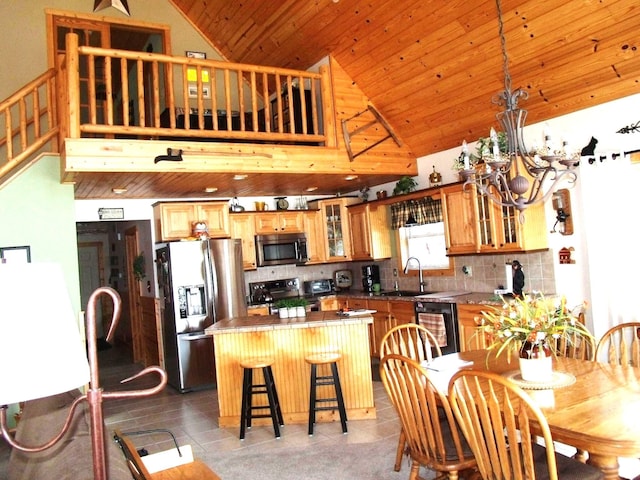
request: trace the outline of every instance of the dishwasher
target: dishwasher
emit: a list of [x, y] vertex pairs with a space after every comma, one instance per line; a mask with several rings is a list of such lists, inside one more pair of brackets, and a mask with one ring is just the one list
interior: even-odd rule
[[429, 330], [437, 339], [443, 355], [460, 351], [460, 347], [456, 304], [451, 302], [421, 301], [415, 302], [416, 322]]

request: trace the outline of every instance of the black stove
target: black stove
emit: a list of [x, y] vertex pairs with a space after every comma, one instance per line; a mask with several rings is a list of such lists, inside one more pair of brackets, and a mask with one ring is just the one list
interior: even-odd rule
[[300, 296], [300, 282], [298, 278], [283, 279], [249, 283], [250, 305], [274, 303], [278, 300], [286, 298], [294, 298]]

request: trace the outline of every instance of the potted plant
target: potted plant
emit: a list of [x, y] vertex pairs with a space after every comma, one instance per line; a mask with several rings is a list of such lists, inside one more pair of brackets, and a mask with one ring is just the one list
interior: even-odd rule
[[393, 191], [393, 195], [397, 195], [409, 193], [413, 191], [417, 188], [418, 184], [412, 177], [408, 176], [403, 176], [396, 184]]
[[291, 301], [293, 305], [296, 309], [296, 316], [298, 317], [302, 317], [306, 316], [306, 308], [308, 304], [308, 303], [307, 299], [300, 297], [296, 298], [291, 300]]
[[[578, 337], [594, 337], [579, 320], [577, 309], [568, 309], [565, 298], [546, 298], [541, 295], [526, 295], [510, 300], [503, 299], [503, 305], [499, 307], [492, 307], [490, 311], [482, 311], [482, 325], [479, 333], [487, 335], [491, 338], [490, 351], [495, 351], [496, 355], [515, 353], [519, 360], [522, 378], [526, 381], [548, 381], [551, 375], [551, 357], [558, 354], [558, 346], [572, 343]], [[526, 360], [534, 361], [535, 370], [531, 371], [532, 364]], [[583, 303], [579, 309], [585, 308]]]
[[278, 310], [279, 318], [283, 319], [291, 316], [289, 313], [290, 308], [292, 305], [292, 299], [280, 299], [273, 304]]
[[133, 272], [135, 279], [139, 281], [143, 280], [146, 276], [145, 267], [145, 260], [143, 254], [138, 254], [140, 255], [136, 256], [133, 262]]

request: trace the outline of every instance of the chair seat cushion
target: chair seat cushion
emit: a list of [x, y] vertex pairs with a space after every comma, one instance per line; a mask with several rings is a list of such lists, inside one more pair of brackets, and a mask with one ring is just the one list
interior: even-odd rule
[[[556, 452], [556, 459], [558, 479], [565, 480], [595, 480], [604, 478], [603, 472], [599, 469], [569, 457], [563, 455]], [[544, 480], [549, 478], [546, 456], [546, 449], [539, 445], [534, 445], [533, 450], [535, 465], [535, 470], [536, 480]]]

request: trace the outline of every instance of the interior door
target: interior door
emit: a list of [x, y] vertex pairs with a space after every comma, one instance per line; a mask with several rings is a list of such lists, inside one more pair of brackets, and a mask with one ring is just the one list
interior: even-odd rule
[[[103, 253], [102, 243], [98, 242], [78, 243], [79, 278], [80, 282], [81, 306], [84, 311], [88, 305], [89, 298], [94, 291], [103, 284], [103, 272], [104, 270], [102, 257]], [[103, 324], [103, 312], [101, 300], [96, 303], [96, 328], [97, 338], [101, 338], [105, 336], [105, 327]]]

